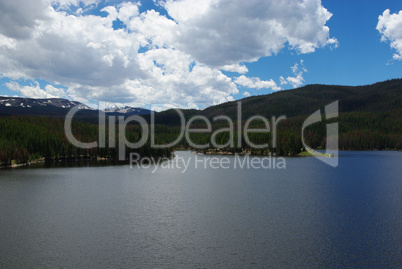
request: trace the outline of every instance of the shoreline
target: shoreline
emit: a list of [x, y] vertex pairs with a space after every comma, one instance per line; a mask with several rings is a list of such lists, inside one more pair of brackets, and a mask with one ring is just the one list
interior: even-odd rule
[[[99, 157], [93, 158], [81, 156], [82, 157], [76, 157], [62, 158], [47, 160], [42, 157], [42, 158], [25, 163], [21, 163], [19, 164], [13, 163], [10, 165], [0, 165], [0, 169], [12, 169], [16, 168], [29, 167], [30, 165], [41, 164], [61, 163], [63, 164], [72, 163], [87, 162], [91, 163], [106, 162], [113, 162], [112, 166], [113, 165], [128, 163], [129, 160], [124, 161], [120, 161], [110, 158]], [[234, 155], [244, 156], [248, 155], [249, 156], [263, 157], [270, 156], [276, 157], [297, 158], [312, 157], [335, 158], [340, 158], [332, 154], [323, 153], [313, 154], [309, 153], [308, 151], [304, 151], [296, 155], [289, 155], [285, 156], [272, 154], [264, 154], [266, 155], [258, 154], [253, 154], [249, 151], [236, 152], [213, 150], [209, 150], [206, 152], [194, 151], [196, 150], [181, 148], [174, 150], [171, 158], [169, 159], [173, 159], [177, 156], [173, 153], [179, 151], [184, 151], [189, 152], [193, 154], [208, 155], [223, 156], [236, 156]], [[384, 150], [339, 150], [341, 153], [342, 151], [349, 152], [402, 152], [402, 150], [396, 149], [388, 149]]]
[[[6, 169], [25, 168], [31, 166], [29, 165], [42, 164], [67, 164], [90, 163], [94, 163], [92, 164], [98, 163], [107, 162], [111, 164], [112, 165], [117, 165], [128, 164], [129, 160], [120, 161], [113, 158], [95, 157], [97, 158], [86, 156], [81, 156], [79, 157], [58, 158], [46, 159], [43, 156], [42, 158], [25, 163], [18, 163], [20, 164], [13, 163], [10, 165], [0, 165], [0, 169]], [[174, 154], [169, 158], [174, 160], [175, 156], [175, 155]], [[152, 157], [155, 158], [164, 158], [162, 157]]]
[[188, 150], [190, 151], [194, 154], [213, 155], [218, 155], [223, 156], [227, 155], [232, 156], [237, 155], [244, 156], [248, 155], [251, 156], [265, 156], [286, 157], [325, 157], [329, 158], [336, 157], [338, 157], [333, 155], [335, 154], [319, 153], [320, 152], [315, 153], [311, 153], [307, 151], [303, 151], [295, 155], [276, 155], [275, 153], [271, 154], [270, 152], [267, 154], [254, 154], [249, 150], [243, 150], [240, 152], [234, 152], [225, 150], [213, 149], [209, 149], [204, 152], [193, 150]]
[[[194, 154], [213, 155], [217, 155], [221, 156], [230, 155], [234, 156], [235, 154], [242, 156], [246, 155], [253, 156], [264, 156], [287, 157], [324, 157], [328, 158], [339, 157], [332, 154], [323, 153], [317, 152], [319, 153], [311, 153], [307, 151], [303, 151], [295, 155], [287, 155], [265, 154], [251, 154], [251, 151], [234, 152], [226, 151], [221, 151], [214, 149], [209, 149], [205, 151], [207, 152], [198, 151], [191, 149], [181, 149], [177, 151], [189, 151]], [[337, 151], [342, 152], [402, 152], [402, 149], [387, 149], [381, 150], [377, 149], [371, 150], [346, 150], [342, 149]]]

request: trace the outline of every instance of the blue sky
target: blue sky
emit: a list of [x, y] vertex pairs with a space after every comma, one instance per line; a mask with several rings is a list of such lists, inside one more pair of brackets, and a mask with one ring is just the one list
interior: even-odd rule
[[402, 3], [398, 0], [370, 1], [318, 0], [248, 1], [208, 0], [203, 1], [187, 0], [153, 0], [125, 2], [116, 0], [20, 0], [14, 1], [0, 0], [0, 95], [33, 97], [40, 98], [59, 97], [80, 101], [93, 106], [100, 101], [116, 104], [147, 107], [157, 104], [163, 109], [170, 107], [202, 108], [219, 103], [243, 98], [250, 95], [266, 94], [310, 84], [363, 85], [402, 77]]

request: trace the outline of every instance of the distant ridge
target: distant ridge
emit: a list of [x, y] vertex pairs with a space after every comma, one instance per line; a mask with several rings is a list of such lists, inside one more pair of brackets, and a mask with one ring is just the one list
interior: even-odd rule
[[151, 113], [151, 110], [146, 109], [138, 107], [131, 107], [127, 106], [123, 107], [113, 106], [109, 108], [106, 108], [104, 111], [107, 113], [113, 113], [129, 115], [147, 115]]
[[65, 99], [58, 98], [38, 99], [30, 98], [12, 97], [8, 97], [0, 96], [0, 106], [11, 107], [20, 107], [24, 108], [39, 107], [47, 107], [51, 106], [61, 108], [71, 108], [77, 106], [81, 109], [93, 110], [89, 107], [81, 103], [76, 101], [72, 101]]
[[[402, 79], [395, 79], [364, 86], [351, 86], [321, 85], [317, 84], [309, 85], [295, 89], [280, 91], [269, 94], [249, 97], [239, 100], [208, 107], [202, 110], [183, 110], [184, 116], [189, 117], [196, 115], [201, 115], [211, 119], [220, 115], [225, 115], [236, 120], [238, 102], [241, 102], [242, 108], [242, 118], [245, 120], [256, 115], [260, 115], [269, 119], [273, 116], [279, 116], [284, 115], [289, 118], [294, 117], [304, 117], [318, 110], [335, 101], [339, 101], [339, 113], [390, 113], [394, 114], [397, 111], [402, 111]], [[165, 124], [176, 125], [180, 123], [176, 112], [172, 110], [169, 110], [158, 113], [157, 117], [158, 123]]]
[[[395, 79], [364, 86], [349, 86], [321, 85], [317, 84], [309, 85], [295, 89], [276, 92], [271, 94], [256, 96], [252, 96], [238, 101], [242, 101], [243, 117], [249, 117], [257, 114], [267, 117], [283, 115], [290, 117], [308, 115], [330, 103], [339, 100], [339, 112], [378, 112], [393, 111], [402, 108], [402, 79]], [[231, 116], [237, 108], [237, 101], [234, 101], [206, 108], [200, 113], [205, 116], [212, 117], [220, 114]]]
[[[69, 110], [74, 107], [78, 107], [80, 110], [79, 115], [86, 117], [97, 117], [99, 111], [79, 102], [60, 98], [37, 99], [33, 98], [11, 97], [0, 96], [0, 115], [20, 115], [41, 116], [64, 117]], [[149, 109], [129, 107], [127, 106], [122, 108], [117, 107], [105, 109], [104, 111], [109, 114], [116, 115], [146, 115], [151, 113]]]

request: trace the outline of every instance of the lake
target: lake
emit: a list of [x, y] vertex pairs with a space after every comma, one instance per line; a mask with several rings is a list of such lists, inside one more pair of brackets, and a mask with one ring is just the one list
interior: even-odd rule
[[[182, 151], [176, 153], [177, 158], [155, 166], [144, 163], [144, 167], [133, 165], [107, 166], [90, 164], [47, 166], [43, 164], [28, 168], [0, 169], [0, 268], [339, 268], [343, 267], [364, 268], [402, 268], [402, 152], [340, 152], [339, 167], [333, 168], [312, 157], [298, 158], [284, 158], [285, 167], [273, 166], [273, 160], [250, 157], [246, 161], [255, 163], [248, 166], [242, 157], [197, 155]], [[188, 160], [186, 171], [183, 163]], [[260, 167], [256, 167], [260, 159]]]

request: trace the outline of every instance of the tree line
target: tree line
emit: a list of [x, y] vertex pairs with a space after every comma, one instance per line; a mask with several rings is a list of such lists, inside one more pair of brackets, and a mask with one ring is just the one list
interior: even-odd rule
[[[41, 158], [47, 161], [58, 160], [93, 159], [102, 158], [114, 160], [119, 160], [118, 156], [119, 134], [117, 129], [115, 146], [98, 147], [87, 149], [82, 149], [71, 144], [66, 137], [64, 129], [64, 119], [51, 117], [33, 116], [8, 116], [6, 117], [0, 117], [0, 165], [5, 166], [30, 162]], [[73, 121], [72, 126], [72, 132], [77, 140], [86, 143], [99, 141], [99, 128], [98, 124], [89, 123], [81, 121]], [[126, 150], [126, 158], [128, 158], [130, 153], [137, 153], [144, 157], [170, 157], [172, 153], [172, 148], [158, 149], [152, 148], [149, 141], [140, 148]], [[127, 140], [133, 143], [138, 141], [142, 138], [141, 129], [137, 126], [127, 126], [126, 135]], [[106, 141], [110, 140], [106, 129]]]

